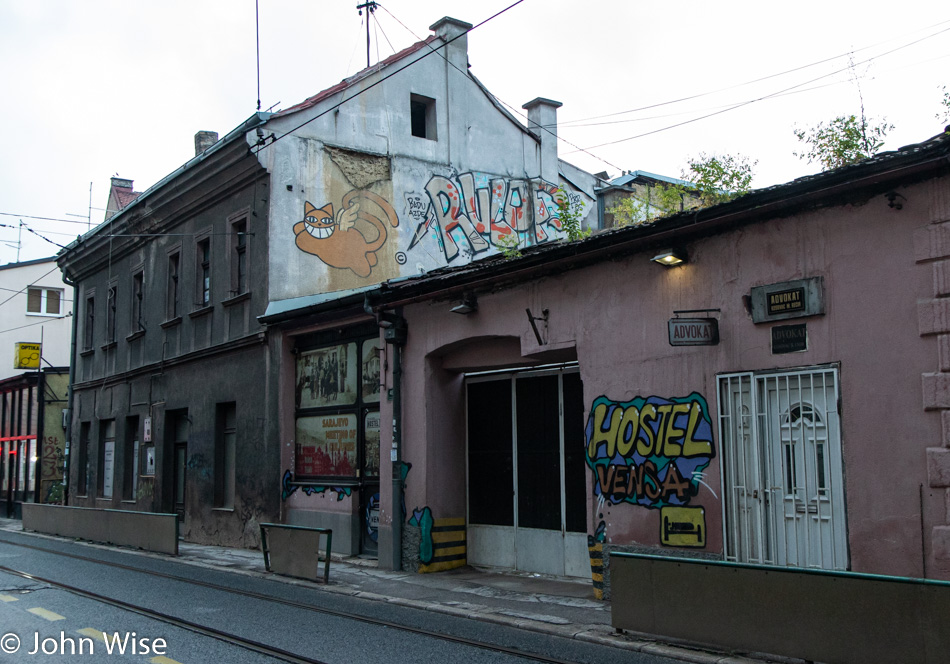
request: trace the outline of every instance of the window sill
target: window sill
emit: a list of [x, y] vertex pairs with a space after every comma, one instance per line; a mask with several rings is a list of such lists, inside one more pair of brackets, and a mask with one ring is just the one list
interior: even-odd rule
[[117, 341], [111, 341], [101, 346], [101, 350], [105, 351], [113, 349], [117, 347]]
[[60, 314], [62, 313], [54, 314], [50, 313], [34, 312], [27, 312], [26, 316], [34, 317], [55, 318], [62, 318], [66, 317], [66, 314]]
[[217, 512], [234, 513], [236, 509], [232, 508], [218, 507], [214, 507], [213, 509], [212, 507], [212, 512]]
[[84, 358], [92, 356], [95, 352], [95, 348], [86, 348], [88, 349], [84, 349], [79, 352], [79, 356]]
[[195, 310], [189, 313], [189, 318], [193, 319], [210, 314], [213, 310], [214, 306], [212, 305], [208, 305], [201, 308]]
[[131, 342], [140, 338], [144, 336], [146, 332], [143, 328], [127, 335], [125, 338], [127, 342]]
[[178, 316], [174, 318], [166, 321], [160, 324], [161, 328], [166, 329], [179, 325], [182, 321], [182, 316]]
[[124, 499], [120, 502], [123, 504], [126, 504], [135, 505], [137, 501], [136, 500], [132, 500]]
[[243, 301], [250, 299], [251, 293], [250, 291], [245, 291], [245, 292], [232, 297], [222, 301], [221, 303], [223, 307], [228, 307]]

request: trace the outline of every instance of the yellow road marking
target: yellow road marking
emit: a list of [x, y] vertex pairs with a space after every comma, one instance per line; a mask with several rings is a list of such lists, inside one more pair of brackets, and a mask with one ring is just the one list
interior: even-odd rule
[[104, 643], [105, 642], [102, 630], [98, 630], [93, 628], [85, 628], [77, 630], [78, 633]]
[[163, 656], [157, 656], [148, 660], [153, 664], [181, 664], [181, 663], [167, 657]]
[[18, 601], [19, 598], [4, 594], [0, 594], [0, 601], [5, 602], [11, 602]]
[[26, 610], [49, 621], [54, 621], [63, 620], [66, 618], [63, 616], [39, 607], [31, 608]]

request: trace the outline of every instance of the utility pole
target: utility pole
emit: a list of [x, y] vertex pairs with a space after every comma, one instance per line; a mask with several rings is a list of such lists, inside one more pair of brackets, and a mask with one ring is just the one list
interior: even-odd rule
[[369, 29], [370, 15], [374, 13], [377, 7], [377, 2], [371, 0], [356, 6], [359, 11], [359, 15], [362, 17], [363, 9], [367, 9], [366, 26], [367, 63], [367, 69], [370, 65], [370, 34]]

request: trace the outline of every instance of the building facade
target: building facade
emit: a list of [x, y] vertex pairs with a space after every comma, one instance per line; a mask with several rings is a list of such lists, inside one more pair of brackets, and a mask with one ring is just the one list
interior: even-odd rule
[[434, 35], [287, 110], [255, 116], [125, 206], [94, 231], [68, 247], [59, 260], [80, 299], [70, 459], [70, 504], [180, 513], [186, 540], [255, 547], [262, 520], [334, 528], [334, 551], [382, 557], [381, 565], [393, 565], [393, 543], [380, 547], [378, 522], [383, 503], [380, 444], [384, 405], [392, 396], [380, 387], [390, 356], [375, 313], [364, 309], [364, 295], [384, 282], [558, 241], [595, 219], [594, 177], [557, 159], [556, 102], [540, 97], [526, 104], [527, 126], [518, 121], [467, 69], [467, 24], [447, 17], [433, 25]]
[[[469, 564], [604, 580], [600, 551], [626, 550], [800, 568], [826, 569], [944, 580], [950, 578], [950, 445], [945, 271], [950, 253], [950, 136], [945, 135], [851, 166], [759, 191], [718, 206], [669, 217], [651, 225], [610, 230], [582, 241], [533, 248], [517, 258], [492, 260], [385, 284], [371, 298], [382, 323], [399, 316], [405, 340], [393, 372], [391, 355], [383, 389], [403, 391], [398, 436], [383, 430], [383, 477], [398, 458], [405, 484], [405, 555], [425, 569], [451, 559], [461, 547]], [[381, 530], [396, 521], [384, 499]], [[382, 421], [400, 409], [384, 401]]]

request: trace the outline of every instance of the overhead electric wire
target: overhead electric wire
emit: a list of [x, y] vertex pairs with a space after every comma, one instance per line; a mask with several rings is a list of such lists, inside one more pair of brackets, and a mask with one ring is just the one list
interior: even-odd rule
[[584, 150], [589, 150], [625, 142], [665, 131], [721, 114], [764, 100], [777, 97], [808, 84], [836, 75], [860, 65], [909, 47], [915, 44], [948, 31], [950, 27], [939, 32], [903, 45], [868, 59], [849, 66], [778, 91], [753, 99], [737, 103], [727, 108], [678, 123], [633, 136], [590, 146]]
[[32, 282], [6, 299], [0, 302], [0, 306], [2, 306], [10, 301], [18, 295], [26, 291], [30, 288], [37, 285], [39, 281], [43, 279], [50, 274], [60, 268], [56, 265], [46, 273], [42, 275]]
[[[637, 108], [584, 118], [559, 122], [559, 127], [570, 127], [582, 122], [632, 113], [691, 100], [750, 85], [826, 63], [864, 51], [894, 41], [898, 38], [893, 38], [828, 58], [780, 72], [730, 86], [669, 101], [660, 102]], [[940, 26], [950, 22], [944, 21], [916, 30], [912, 34]], [[916, 41], [922, 41], [945, 31], [944, 30], [922, 38]]]
[[[514, 113], [527, 120], [529, 125], [534, 124], [535, 127], [544, 131], [578, 151], [584, 152], [598, 161], [618, 170], [623, 170], [618, 166], [610, 162], [603, 158], [588, 152], [584, 149], [574, 144], [553, 132], [547, 127], [535, 123], [531, 123], [522, 111], [509, 104], [493, 93], [490, 93], [498, 102], [507, 107]], [[418, 40], [424, 41], [403, 23], [384, 6], [380, 4], [377, 4], [398, 23]], [[462, 70], [449, 60], [444, 54], [439, 54], [445, 61], [459, 72], [467, 76], [469, 74]], [[434, 52], [437, 50], [429, 46], [430, 50]]]
[[[272, 135], [269, 142], [266, 142], [258, 147], [257, 153], [297, 131], [308, 124], [320, 118], [353, 99], [361, 95], [418, 62], [432, 54], [436, 50], [431, 50], [402, 67], [381, 77], [376, 81], [357, 91], [349, 97], [345, 98], [321, 112], [289, 130], [279, 136]], [[524, 1], [525, 0], [518, 0], [472, 27], [467, 31], [447, 41], [438, 48], [443, 48], [463, 36], [503, 14]]]
[[36, 322], [4, 330], [0, 330], [0, 334], [2, 334], [18, 330], [52, 322], [52, 321], [64, 319], [72, 316], [73, 312], [69, 312], [59, 316], [48, 316]]

